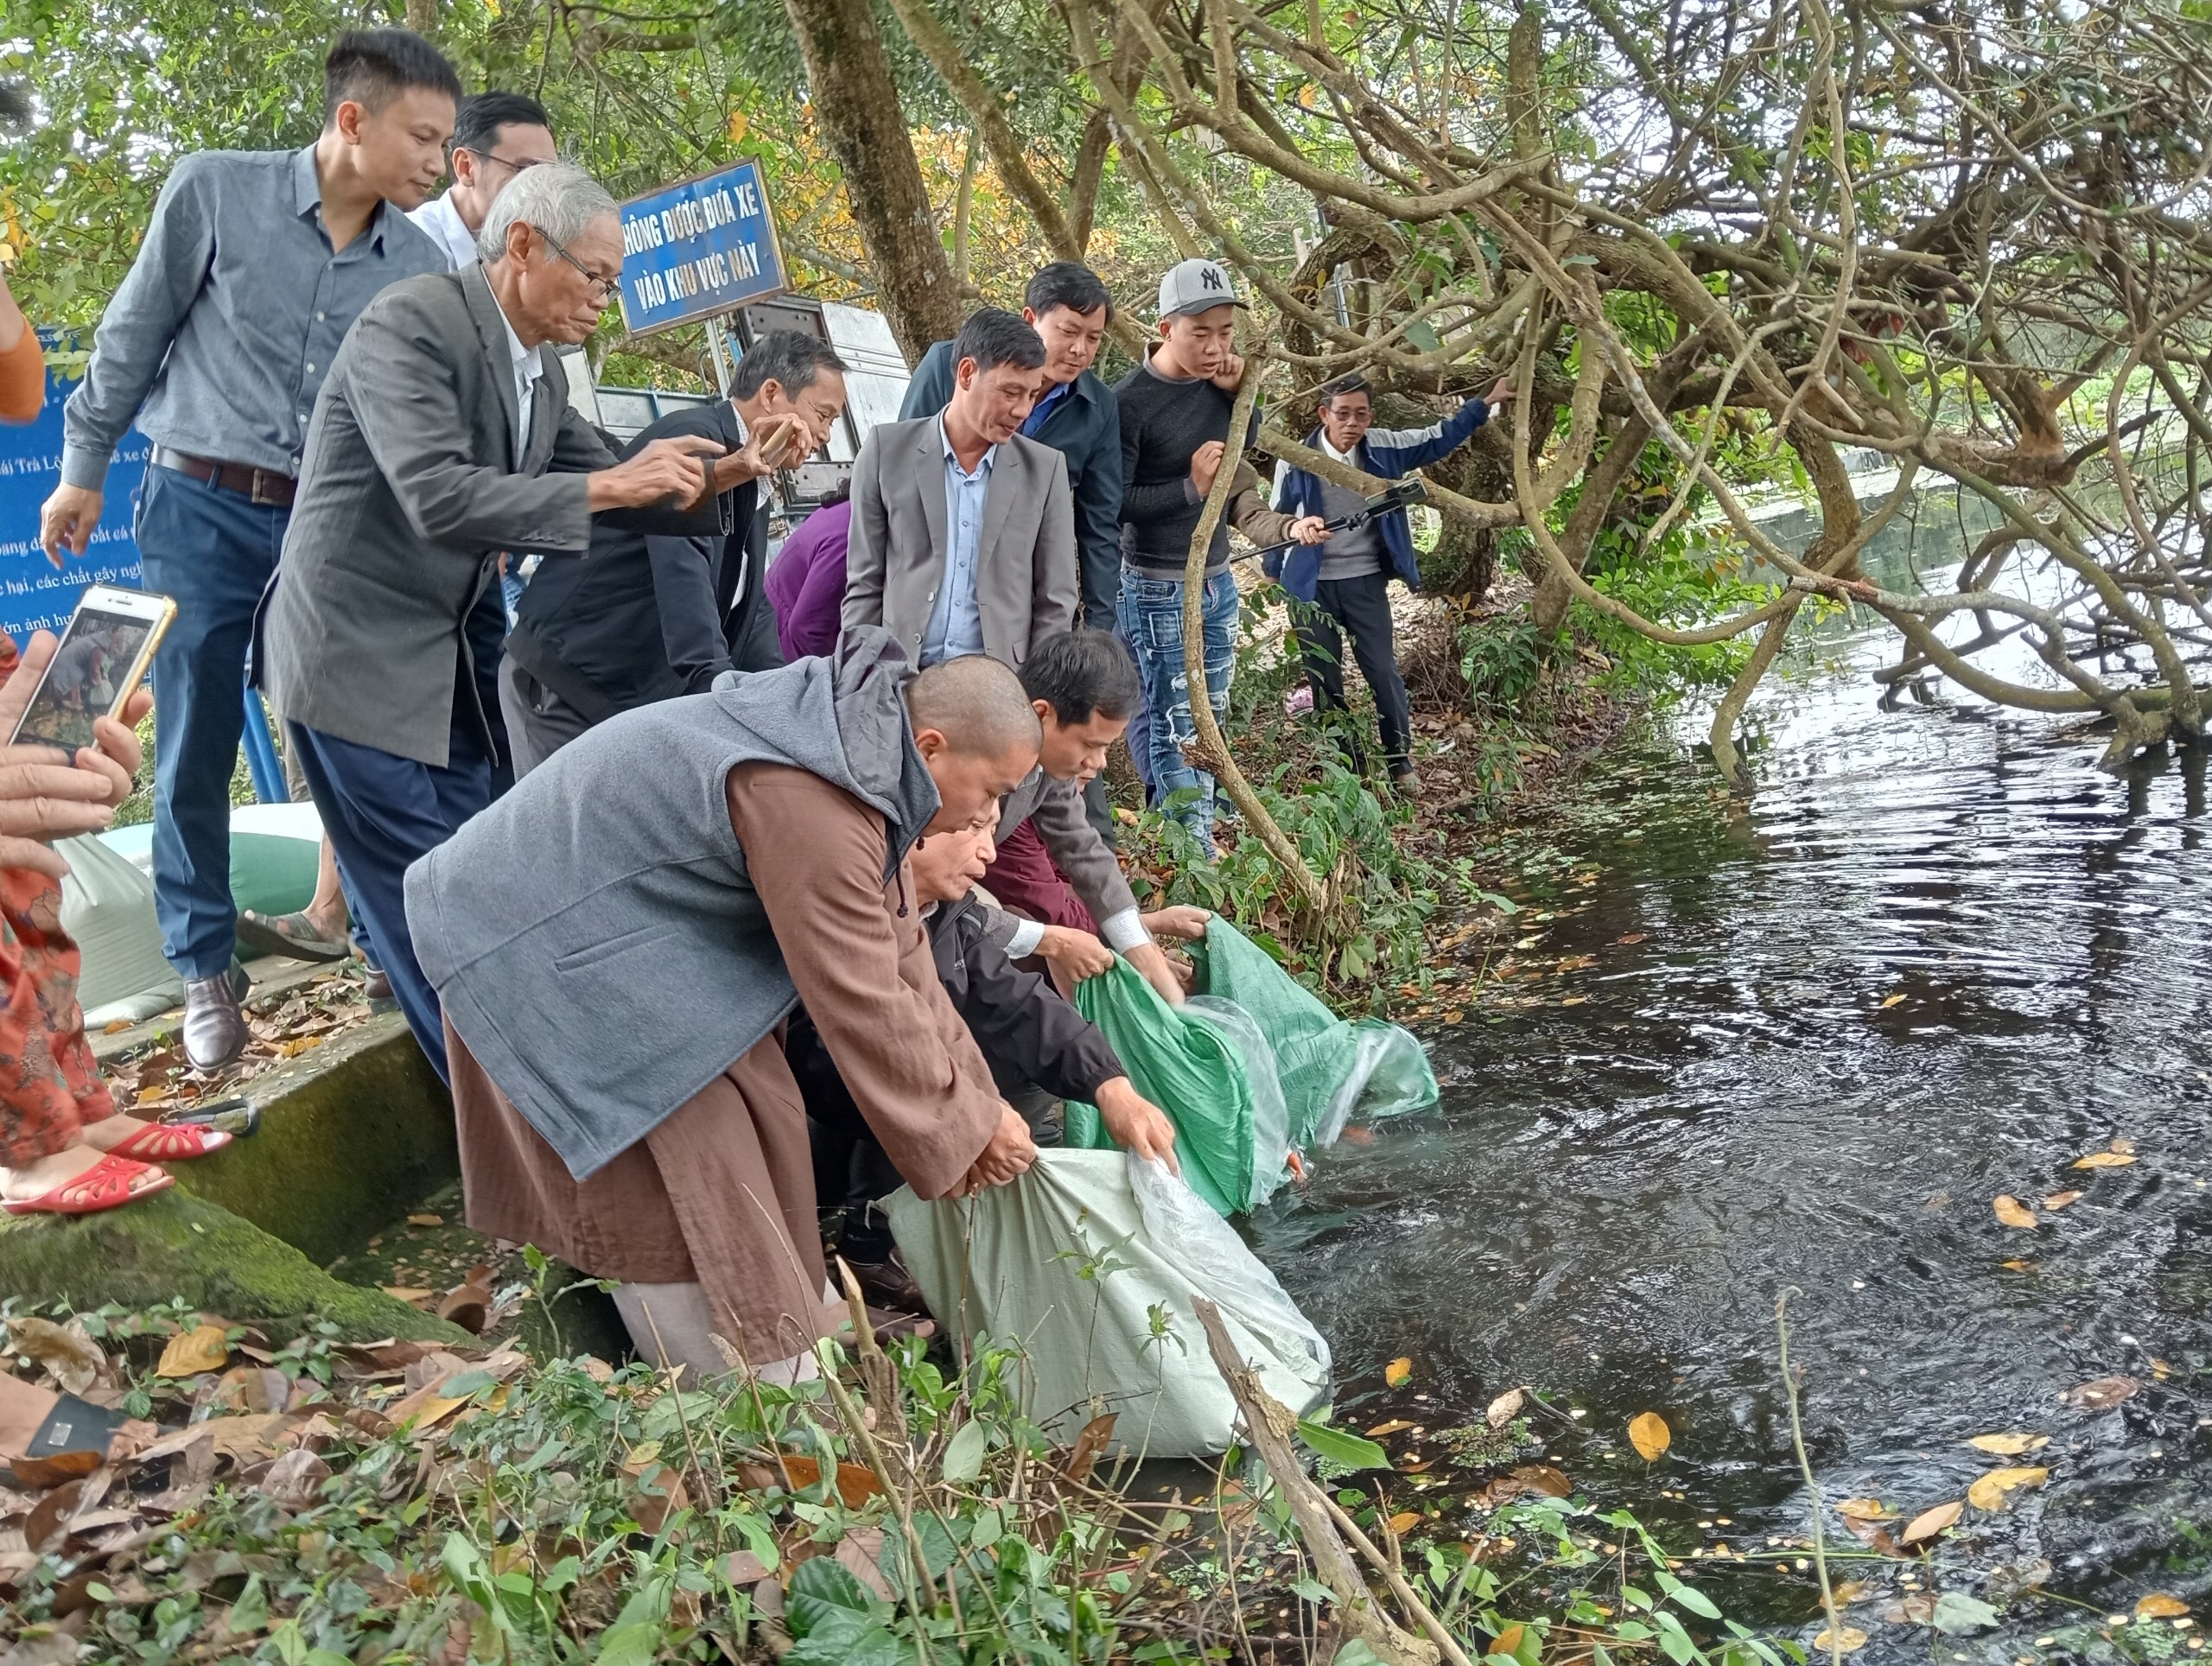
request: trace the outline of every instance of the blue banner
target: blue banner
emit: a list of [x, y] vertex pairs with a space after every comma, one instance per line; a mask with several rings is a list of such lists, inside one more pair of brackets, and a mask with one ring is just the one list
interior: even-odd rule
[[51, 566], [39, 544], [40, 507], [59, 483], [62, 436], [62, 403], [76, 383], [57, 379], [49, 369], [45, 406], [35, 423], [24, 427], [0, 426], [0, 626], [21, 643], [30, 632], [42, 628], [58, 631], [68, 619], [84, 587], [93, 582], [141, 588], [141, 566], [132, 528], [136, 500], [151, 448], [150, 442], [135, 429], [127, 433], [108, 471], [101, 519], [83, 559], [64, 555], [62, 568]]
[[620, 295], [627, 329], [639, 334], [710, 317], [784, 291], [789, 285], [760, 167], [750, 160], [729, 169], [632, 200], [620, 207], [625, 249]]

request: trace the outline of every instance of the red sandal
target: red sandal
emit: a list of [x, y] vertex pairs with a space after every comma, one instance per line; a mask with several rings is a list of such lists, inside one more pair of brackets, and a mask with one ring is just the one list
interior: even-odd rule
[[190, 1160], [212, 1154], [232, 1142], [233, 1136], [227, 1132], [193, 1124], [147, 1123], [124, 1141], [109, 1148], [109, 1155], [149, 1163], [162, 1163]]
[[[109, 1154], [89, 1169], [31, 1199], [0, 1203], [0, 1209], [11, 1215], [44, 1214], [77, 1216], [105, 1211], [164, 1190], [174, 1185], [174, 1177], [149, 1165]], [[156, 1177], [152, 1182], [134, 1187], [134, 1182], [148, 1173]]]

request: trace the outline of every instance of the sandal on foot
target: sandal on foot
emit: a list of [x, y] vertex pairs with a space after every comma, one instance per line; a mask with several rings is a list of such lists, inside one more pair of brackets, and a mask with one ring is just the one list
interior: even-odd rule
[[246, 909], [237, 921], [236, 934], [238, 942], [258, 955], [270, 955], [311, 962], [337, 962], [351, 957], [350, 943], [324, 938], [303, 911], [273, 917]]
[[10, 1460], [12, 1481], [20, 1488], [40, 1489], [56, 1486], [97, 1471], [111, 1450], [115, 1432], [128, 1418], [122, 1409], [104, 1408], [63, 1392], [32, 1437], [23, 1454]]
[[[11, 1215], [47, 1214], [77, 1217], [107, 1211], [168, 1188], [175, 1184], [174, 1178], [159, 1169], [111, 1153], [84, 1172], [33, 1199], [0, 1202], [0, 1209]], [[144, 1173], [156, 1177], [151, 1182], [134, 1187], [134, 1183]]]
[[147, 1163], [164, 1163], [189, 1160], [210, 1154], [232, 1142], [232, 1135], [213, 1128], [188, 1124], [148, 1123], [119, 1144], [109, 1148], [108, 1155]]

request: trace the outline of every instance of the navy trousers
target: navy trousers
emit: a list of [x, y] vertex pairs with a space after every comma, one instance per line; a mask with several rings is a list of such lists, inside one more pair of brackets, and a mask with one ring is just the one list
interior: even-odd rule
[[291, 722], [289, 726], [326, 833], [333, 843], [344, 889], [366, 939], [365, 952], [386, 976], [413, 1033], [442, 1079], [448, 1079], [440, 1003], [417, 962], [406, 920], [403, 880], [409, 864], [444, 842], [492, 801], [493, 766], [474, 729], [457, 721], [451, 737], [448, 765], [433, 766]]
[[255, 607], [276, 567], [289, 516], [289, 508], [264, 504], [168, 468], [153, 465], [145, 471], [134, 526], [147, 588], [175, 598], [179, 612], [156, 654], [151, 677], [156, 703], [153, 862], [156, 916], [168, 962], [188, 981], [212, 977], [226, 972], [234, 954], [236, 915], [230, 887], [229, 787], [236, 767], [244, 720], [243, 684]]
[[1298, 637], [1317, 717], [1335, 730], [1340, 746], [1355, 772], [1365, 766], [1360, 737], [1351, 724], [1343, 676], [1345, 633], [1351, 636], [1352, 652], [1374, 697], [1387, 767], [1394, 779], [1411, 773], [1409, 699], [1396, 659], [1388, 588], [1390, 575], [1380, 571], [1351, 579], [1318, 582], [1314, 602], [1291, 601], [1290, 616]]

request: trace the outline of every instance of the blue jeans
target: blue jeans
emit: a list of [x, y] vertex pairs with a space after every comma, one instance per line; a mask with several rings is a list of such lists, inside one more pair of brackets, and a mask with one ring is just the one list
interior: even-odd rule
[[[1158, 803], [1185, 789], [1194, 789], [1197, 796], [1169, 811], [1211, 852], [1214, 817], [1214, 778], [1186, 762], [1180, 747], [1196, 736], [1183, 652], [1183, 582], [1154, 579], [1125, 569], [1117, 612], [1121, 630], [1135, 653], [1146, 699], [1147, 722], [1141, 734], [1132, 729], [1131, 751], [1143, 747], [1149, 758], [1154, 803]], [[1204, 657], [1209, 703], [1217, 724], [1226, 717], [1241, 601], [1232, 574], [1224, 569], [1206, 581], [1203, 596]]]
[[297, 747], [325, 832], [333, 843], [344, 889], [372, 963], [384, 971], [414, 1034], [442, 1079], [448, 1079], [441, 1004], [415, 956], [404, 907], [404, 881], [408, 865], [443, 843], [493, 800], [493, 768], [473, 724], [462, 715], [453, 726], [448, 766], [430, 766], [295, 723], [288, 724], [289, 739]]
[[290, 512], [153, 465], [145, 473], [134, 524], [146, 588], [175, 598], [179, 612], [153, 659], [152, 681], [156, 703], [153, 862], [156, 906], [166, 959], [188, 981], [219, 976], [230, 966], [235, 947], [236, 912], [230, 888], [229, 787], [237, 763], [244, 720], [244, 674], [256, 606], [277, 563]]

